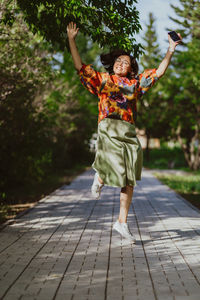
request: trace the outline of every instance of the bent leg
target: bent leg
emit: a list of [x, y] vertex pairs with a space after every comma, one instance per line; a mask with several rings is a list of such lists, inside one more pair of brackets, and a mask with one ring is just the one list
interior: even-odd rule
[[119, 217], [118, 219], [120, 223], [127, 223], [127, 219], [128, 213], [130, 207], [131, 201], [132, 203], [133, 190], [133, 186], [126, 186], [121, 189], [120, 198], [120, 208]]
[[92, 196], [96, 199], [99, 199], [100, 198], [101, 190], [103, 186], [104, 185], [102, 180], [101, 179], [98, 175], [98, 173], [95, 173], [94, 179], [93, 182], [91, 189]]

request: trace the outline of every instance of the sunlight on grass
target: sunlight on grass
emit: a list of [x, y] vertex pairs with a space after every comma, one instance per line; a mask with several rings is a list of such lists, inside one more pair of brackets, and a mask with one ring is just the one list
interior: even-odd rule
[[180, 193], [187, 193], [196, 194], [200, 194], [200, 174], [199, 172], [191, 175], [188, 174], [179, 176], [178, 175], [168, 174], [164, 174], [154, 173], [155, 176], [162, 182], [167, 185], [171, 188]]

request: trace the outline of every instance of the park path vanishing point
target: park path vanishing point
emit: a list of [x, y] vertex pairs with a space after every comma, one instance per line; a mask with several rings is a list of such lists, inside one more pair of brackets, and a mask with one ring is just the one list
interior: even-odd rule
[[120, 237], [118, 233], [111, 229], [118, 215], [119, 207], [119, 188], [104, 187], [101, 200], [93, 200], [89, 190], [95, 173], [91, 169], [79, 176], [69, 186], [63, 186], [42, 200], [33, 208], [0, 230], [0, 299], [7, 300], [29, 300], [33, 299], [50, 300], [151, 300], [200, 300], [200, 213], [174, 192], [157, 180], [150, 171], [143, 171], [143, 178], [136, 188], [128, 220], [131, 229], [137, 240], [135, 245]]

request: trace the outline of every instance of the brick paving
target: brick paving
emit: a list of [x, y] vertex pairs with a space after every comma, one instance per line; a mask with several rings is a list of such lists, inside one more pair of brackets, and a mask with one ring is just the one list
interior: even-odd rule
[[150, 171], [143, 171], [143, 180], [136, 186], [128, 220], [131, 229], [137, 240], [135, 245], [120, 237], [118, 233], [111, 229], [118, 215], [119, 209], [119, 188], [104, 187], [101, 200], [93, 200], [90, 194], [90, 186], [95, 172], [89, 170], [75, 179], [71, 185], [62, 187], [43, 199], [33, 208], [12, 223], [2, 228], [0, 232], [0, 299], [9, 300], [39, 299], [44, 300], [119, 300], [200, 300], [200, 212], [167, 187], [159, 182]]

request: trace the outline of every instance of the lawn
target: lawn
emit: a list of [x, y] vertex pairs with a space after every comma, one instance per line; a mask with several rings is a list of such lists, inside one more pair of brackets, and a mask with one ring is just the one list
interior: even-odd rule
[[182, 175], [167, 174], [163, 174], [155, 172], [154, 175], [162, 182], [167, 185], [174, 190], [191, 203], [200, 209], [200, 171], [196, 172], [188, 172], [188, 175], [186, 172]]
[[[172, 149], [166, 147], [159, 149], [150, 149], [150, 157], [149, 161], [146, 160], [146, 156], [144, 152], [144, 167], [154, 170], [154, 175], [162, 182], [167, 185], [181, 195], [181, 196], [200, 209], [200, 171], [191, 171], [187, 166], [182, 150], [179, 148], [174, 148]], [[180, 175], [173, 174], [173, 171], [175, 174], [177, 170], [182, 174]]]

